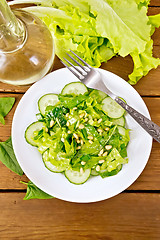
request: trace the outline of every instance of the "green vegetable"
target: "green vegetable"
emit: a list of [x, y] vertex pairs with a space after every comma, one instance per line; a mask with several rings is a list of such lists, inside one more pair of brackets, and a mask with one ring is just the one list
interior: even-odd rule
[[119, 165], [124, 164], [128, 162], [128, 159], [126, 159], [122, 158], [122, 157], [116, 148], [113, 148], [109, 155], [107, 156], [106, 160], [107, 161], [103, 163], [101, 168], [102, 170], [107, 169], [108, 172], [110, 172], [116, 169]]
[[68, 96], [59, 95], [59, 99], [63, 105], [63, 106], [67, 108], [71, 108], [75, 107], [85, 100], [86, 98], [86, 96], [81, 94], [79, 95], [74, 97], [74, 99], [72, 96], [72, 98]]
[[99, 67], [102, 62], [106, 62], [114, 56], [119, 55], [123, 57], [131, 55], [134, 65], [134, 70], [129, 76], [129, 84], [135, 84], [141, 78], [147, 74], [152, 68], [156, 68], [160, 64], [160, 60], [153, 57], [152, 54], [152, 42], [151, 37], [156, 27], [160, 27], [160, 19], [159, 15], [151, 16], [147, 16], [149, 0], [124, 0], [122, 1], [114, 0], [51, 0], [17, 0], [10, 3], [11, 5], [15, 3], [33, 3], [39, 6], [29, 7], [24, 9], [33, 13], [42, 19], [49, 28], [53, 34], [55, 46], [55, 50], [58, 57], [62, 59], [70, 49], [74, 51], [92, 66]]
[[122, 165], [119, 165], [116, 169], [109, 172], [107, 169], [103, 170], [100, 171], [99, 175], [103, 178], [116, 175], [122, 168]]
[[160, 59], [156, 58], [155, 59], [152, 55], [153, 43], [153, 41], [151, 40], [147, 42], [145, 49], [142, 53], [135, 52], [131, 53], [131, 56], [134, 62], [134, 68], [133, 72], [129, 75], [129, 83], [131, 84], [135, 84], [142, 78], [140, 77], [146, 76], [151, 69], [156, 68], [157, 68], [158, 65], [160, 65]]
[[19, 175], [23, 175], [23, 172], [21, 168], [18, 163], [13, 150], [12, 144], [11, 137], [6, 141], [4, 142], [0, 142], [0, 159], [2, 163], [12, 171], [18, 174]]
[[[101, 175], [103, 178], [117, 174], [121, 169], [122, 165], [128, 162], [126, 149], [129, 141], [129, 130], [121, 126], [117, 126], [107, 114], [110, 111], [114, 115], [120, 111], [120, 106], [116, 105], [113, 107], [102, 102], [106, 96], [102, 93], [91, 89], [87, 89], [84, 94], [75, 95], [77, 83], [69, 83], [63, 90], [67, 88], [67, 93], [72, 89], [72, 95], [68, 94], [64, 95], [61, 94], [57, 95], [59, 100], [56, 104], [56, 106], [48, 105], [44, 110], [46, 114], [35, 123], [31, 123], [29, 127], [26, 129], [25, 136], [30, 136], [25, 140], [30, 144], [36, 146], [41, 155], [45, 165], [49, 170], [58, 174], [64, 172], [66, 177], [71, 183], [78, 184], [82, 184], [87, 181], [90, 176], [91, 170], [94, 170], [93, 175]], [[102, 112], [102, 103], [106, 110], [107, 111]], [[125, 115], [123, 121], [125, 124]], [[83, 86], [81, 82], [81, 90]]]
[[[17, 161], [16, 157], [15, 156], [12, 144], [11, 137], [6, 141], [4, 142], [0, 142], [0, 159], [3, 164], [12, 171], [21, 176], [22, 174], [23, 176], [23, 172]], [[37, 187], [30, 181], [27, 183], [21, 182], [27, 185], [27, 192], [25, 198], [24, 196], [24, 200], [33, 199], [37, 198], [38, 199], [46, 199], [53, 198], [53, 197], [44, 192]]]
[[49, 199], [54, 198], [54, 197], [46, 193], [40, 189], [30, 181], [27, 183], [21, 181], [21, 183], [26, 184], [27, 186], [27, 192], [24, 198], [24, 200], [35, 199]]
[[[152, 27], [156, 28], [160, 27], [160, 14], [156, 14], [158, 15], [149, 16], [149, 21], [152, 26]], [[155, 30], [155, 29], [154, 28], [154, 30]]]
[[65, 114], [68, 112], [66, 108], [64, 107], [54, 107], [48, 106], [46, 109], [46, 114], [45, 114], [47, 125], [48, 128], [49, 126], [49, 124], [51, 120], [57, 121], [57, 122], [60, 126], [64, 126], [66, 123]]
[[2, 97], [4, 98], [0, 98], [0, 122], [3, 124], [5, 124], [5, 122], [4, 118], [9, 112], [12, 108], [15, 101], [15, 98], [13, 97]]

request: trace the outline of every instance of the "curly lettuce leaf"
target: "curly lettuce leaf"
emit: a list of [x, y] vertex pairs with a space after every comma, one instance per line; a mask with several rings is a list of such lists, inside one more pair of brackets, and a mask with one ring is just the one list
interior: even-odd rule
[[154, 33], [155, 29], [155, 28], [159, 28], [160, 26], [160, 14], [156, 14], [158, 15], [149, 16], [149, 22], [151, 25], [151, 35]]
[[144, 7], [142, 6], [148, 7], [148, 6], [150, 2], [150, 0], [135, 0], [135, 1], [137, 4], [139, 8]]
[[134, 63], [134, 67], [133, 71], [129, 76], [129, 83], [133, 85], [134, 84], [135, 84], [144, 76], [146, 76], [151, 69], [156, 68], [160, 65], [160, 60], [159, 58], [155, 58], [152, 56], [153, 42], [152, 40], [151, 40], [147, 43], [145, 51], [142, 53], [138, 54], [138, 52], [135, 52], [131, 53], [131, 57], [132, 57]]

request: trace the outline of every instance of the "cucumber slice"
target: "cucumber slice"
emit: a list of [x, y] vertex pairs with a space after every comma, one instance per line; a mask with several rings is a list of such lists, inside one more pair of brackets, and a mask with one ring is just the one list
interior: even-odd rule
[[45, 126], [43, 122], [36, 121], [38, 122], [35, 122], [29, 125], [25, 132], [25, 138], [27, 142], [33, 146], [36, 146], [36, 144], [34, 140], [33, 141], [34, 136], [34, 132], [37, 131], [41, 130], [44, 126]]
[[110, 172], [109, 173], [107, 169], [105, 169], [100, 171], [99, 174], [102, 178], [104, 178], [116, 175], [117, 173], [118, 175], [118, 173], [122, 168], [122, 164], [120, 165], [118, 165], [116, 169], [115, 169]]
[[58, 95], [54, 94], [45, 94], [47, 95], [43, 95], [39, 100], [38, 103], [38, 107], [41, 114], [44, 115], [45, 113], [45, 111], [46, 107], [50, 105], [53, 106], [57, 104], [58, 101], [59, 103]]
[[126, 130], [124, 127], [120, 126], [118, 126], [118, 131], [120, 134], [125, 136]]
[[91, 172], [91, 169], [87, 169], [82, 173], [78, 172], [80, 171], [67, 170], [65, 171], [65, 175], [66, 177], [71, 183], [79, 185], [80, 184], [82, 184], [86, 182], [90, 176]]
[[101, 90], [97, 90], [99, 95], [101, 98], [101, 99], [105, 99], [103, 98], [108, 97], [106, 93], [102, 92]]
[[95, 169], [91, 169], [91, 175], [94, 176], [98, 176], [99, 174]]
[[42, 158], [46, 168], [51, 171], [57, 173], [63, 172], [65, 169], [63, 168], [58, 168], [49, 161], [49, 151], [47, 150], [43, 153]]
[[104, 98], [108, 97], [108, 95], [100, 90], [94, 89], [90, 89], [92, 88], [88, 89], [92, 92], [89, 94], [92, 98], [95, 98], [99, 101], [97, 102], [101, 102]]
[[81, 82], [74, 82], [70, 83], [66, 85], [65, 86], [62, 90], [61, 93], [63, 95], [68, 95], [66, 94], [70, 95], [75, 94], [73, 95], [78, 95], [82, 94], [82, 95], [89, 92], [88, 91], [88, 90], [86, 86]]
[[111, 119], [111, 122], [113, 122], [113, 124], [118, 125], [123, 127], [124, 125], [125, 127], [125, 118], [123, 117], [116, 119]]
[[102, 110], [111, 118], [117, 119], [118, 118], [122, 117], [124, 115], [125, 111], [123, 108], [112, 99], [110, 97], [106, 97], [102, 102], [103, 106], [102, 105]]

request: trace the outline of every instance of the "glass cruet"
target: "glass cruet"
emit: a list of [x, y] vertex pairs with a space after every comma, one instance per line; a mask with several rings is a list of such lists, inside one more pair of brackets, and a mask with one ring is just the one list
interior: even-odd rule
[[27, 12], [20, 9], [15, 9], [12, 11], [5, 0], [0, 0], [0, 81], [10, 84], [17, 85], [25, 85], [30, 84], [42, 78], [52, 67], [54, 59], [54, 47], [52, 35], [46, 25], [38, 18], [32, 14]]

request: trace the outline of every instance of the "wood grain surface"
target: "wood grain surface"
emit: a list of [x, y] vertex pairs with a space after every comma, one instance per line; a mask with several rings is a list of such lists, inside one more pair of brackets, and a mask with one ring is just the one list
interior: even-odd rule
[[[32, 200], [24, 201], [25, 192], [26, 186], [19, 181], [29, 181], [25, 175], [21, 177], [8, 170], [0, 161], [0, 240], [49, 240], [47, 239], [66, 240], [160, 240], [160, 144], [153, 140], [153, 146], [149, 160], [144, 170], [137, 180], [126, 190], [122, 193], [110, 199], [96, 203], [86, 204], [79, 204], [62, 201], [57, 199], [43, 200]], [[138, 82], [134, 87], [143, 98], [148, 108], [153, 121], [160, 125], [160, 66], [156, 70], [152, 70], [149, 74]], [[0, 124], [0, 141], [6, 141], [11, 134], [11, 128], [13, 115], [18, 104], [23, 95], [30, 86], [12, 86], [4, 83], [0, 83], [0, 97], [7, 97], [12, 96], [16, 98], [15, 106], [5, 118], [6, 124], [4, 125]], [[103, 63], [101, 67], [118, 75], [127, 81], [128, 75], [132, 72], [133, 66], [132, 59], [128, 56], [124, 58], [115, 57], [106, 63]], [[160, 58], [160, 29], [157, 29], [152, 37], [154, 44], [154, 56]], [[151, 0], [148, 15], [160, 14], [160, 0]], [[58, 58], [56, 57], [54, 63], [53, 71], [63, 67]]]
[[127, 193], [123, 193], [113, 198], [100, 202], [89, 204], [78, 204], [66, 202], [57, 199], [45, 200], [33, 200], [23, 201], [24, 193], [0, 193], [0, 207], [1, 211], [0, 218], [0, 235], [1, 239], [24, 240], [46, 240], [50, 239], [67, 240], [86, 240], [90, 239], [95, 240], [152, 240], [159, 239], [160, 232], [159, 223], [160, 218], [159, 214], [160, 210], [160, 194]]

